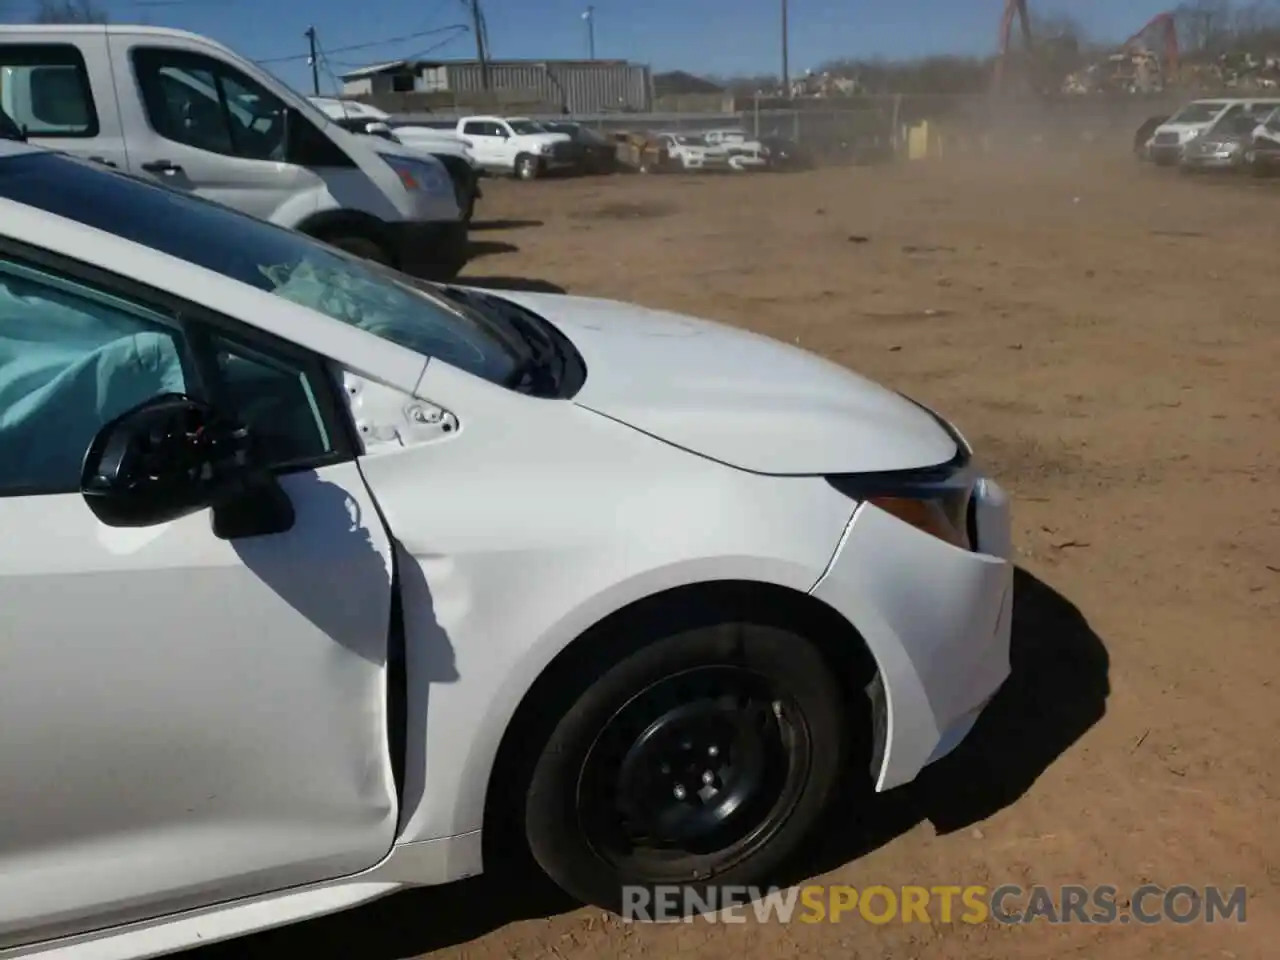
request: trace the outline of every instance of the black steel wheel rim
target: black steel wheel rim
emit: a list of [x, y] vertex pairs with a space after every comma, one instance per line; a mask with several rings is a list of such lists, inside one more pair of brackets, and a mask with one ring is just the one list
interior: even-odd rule
[[613, 714], [600, 730], [580, 770], [576, 800], [579, 827], [595, 854], [606, 863], [658, 879], [689, 879], [689, 860], [712, 858], [720, 870], [748, 857], [765, 845], [783, 826], [801, 796], [810, 766], [811, 738], [801, 710], [776, 680], [737, 665], [714, 665], [684, 671], [648, 685]]

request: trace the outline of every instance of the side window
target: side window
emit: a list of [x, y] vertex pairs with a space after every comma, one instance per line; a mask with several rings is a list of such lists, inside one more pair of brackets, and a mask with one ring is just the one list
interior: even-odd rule
[[495, 122], [490, 124], [490, 134], [497, 137], [506, 138], [513, 136], [513, 132], [509, 126], [502, 123]]
[[0, 495], [65, 493], [78, 490], [80, 467], [87, 447], [99, 429], [120, 414], [157, 394], [189, 391], [180, 333], [161, 316], [149, 314], [78, 284], [0, 258]]
[[477, 121], [469, 121], [464, 124], [463, 133], [469, 135], [481, 136], [488, 135], [485, 128], [486, 126], [483, 122]]
[[259, 450], [268, 457], [273, 466], [316, 462], [335, 452], [334, 443], [324, 419], [314, 383], [310, 379], [306, 370], [219, 335], [211, 335], [209, 339], [225, 401], [238, 420], [250, 428], [257, 441]]
[[286, 160], [286, 106], [279, 98], [230, 65], [202, 55], [166, 49], [136, 48], [132, 53], [134, 69], [149, 122], [158, 135], [170, 140], [214, 153], [257, 160], [280, 161]]
[[32, 137], [51, 138], [93, 138], [99, 134], [99, 122], [83, 57], [78, 49], [70, 44], [0, 44], [0, 108]]
[[325, 462], [340, 450], [334, 421], [325, 417], [323, 373], [315, 362], [293, 357], [193, 321], [188, 327], [171, 317], [98, 288], [0, 257], [0, 496], [72, 493], [78, 489], [82, 458], [97, 431], [115, 417], [158, 394], [181, 393], [214, 401], [251, 429], [266, 465], [279, 470]]

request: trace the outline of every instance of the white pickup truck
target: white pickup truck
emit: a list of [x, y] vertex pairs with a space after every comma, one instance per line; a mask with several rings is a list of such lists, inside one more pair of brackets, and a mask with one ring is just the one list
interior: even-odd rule
[[708, 144], [701, 136], [670, 132], [659, 134], [658, 139], [660, 144], [666, 151], [673, 165], [685, 171], [701, 171], [724, 170], [728, 168], [729, 154], [725, 146]]
[[431, 156], [444, 165], [453, 183], [457, 200], [464, 222], [472, 221], [476, 201], [483, 195], [478, 182], [480, 169], [474, 160], [471, 150], [454, 130], [393, 122], [391, 115], [369, 104], [349, 99], [313, 96], [308, 99], [336, 123], [351, 132], [377, 136]]
[[551, 172], [575, 170], [580, 164], [577, 150], [569, 134], [549, 132], [529, 118], [488, 116], [466, 116], [457, 121], [456, 130], [470, 149], [476, 163], [487, 170], [510, 175], [522, 180], [531, 180]]

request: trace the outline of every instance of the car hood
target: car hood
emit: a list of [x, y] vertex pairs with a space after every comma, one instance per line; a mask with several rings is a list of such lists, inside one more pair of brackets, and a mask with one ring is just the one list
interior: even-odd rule
[[809, 352], [763, 336], [713, 322], [613, 301], [554, 295], [503, 291], [502, 295], [550, 321], [575, 344], [586, 362], [587, 380], [574, 400], [577, 404], [687, 450], [744, 470], [776, 475], [804, 475], [908, 469], [945, 463], [957, 453], [955, 439], [931, 414], [904, 397]]
[[1213, 120], [1200, 123], [1192, 123], [1162, 124], [1153, 131], [1153, 139], [1156, 135], [1173, 133], [1178, 135], [1181, 141], [1185, 141], [1201, 133], [1212, 125]]
[[1190, 146], [1207, 150], [1214, 150], [1237, 143], [1242, 143], [1250, 139], [1250, 135], [1244, 134], [1207, 133], [1197, 138]]
[[392, 124], [391, 127], [394, 133], [405, 142], [426, 141], [462, 144], [464, 139], [454, 131], [422, 126]]
[[568, 134], [547, 132], [543, 133], [521, 134], [517, 136], [522, 140], [533, 143], [543, 143], [550, 144], [562, 142], [570, 142], [573, 140]]
[[1260, 124], [1253, 130], [1252, 137], [1254, 141], [1263, 141], [1266, 146], [1271, 147], [1280, 145], [1280, 132], [1274, 131], [1264, 124]]

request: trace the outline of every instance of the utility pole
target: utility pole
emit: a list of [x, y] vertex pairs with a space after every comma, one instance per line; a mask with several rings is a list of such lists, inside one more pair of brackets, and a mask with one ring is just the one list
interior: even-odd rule
[[480, 0], [470, 0], [470, 6], [473, 28], [476, 40], [477, 56], [480, 65], [482, 89], [486, 91], [490, 89], [489, 65], [486, 48], [483, 15], [480, 6]]
[[314, 95], [319, 97], [320, 93], [319, 72], [317, 52], [316, 30], [314, 26], [310, 26], [304, 34], [308, 40], [309, 44], [309, 60], [311, 68]]
[[787, 98], [791, 98], [791, 88], [789, 70], [788, 10], [788, 0], [781, 0], [781, 42], [782, 46], [781, 77], [784, 94]]
[[582, 18], [587, 22], [589, 59], [593, 61], [596, 59], [595, 46], [594, 19], [594, 5], [588, 5]]

